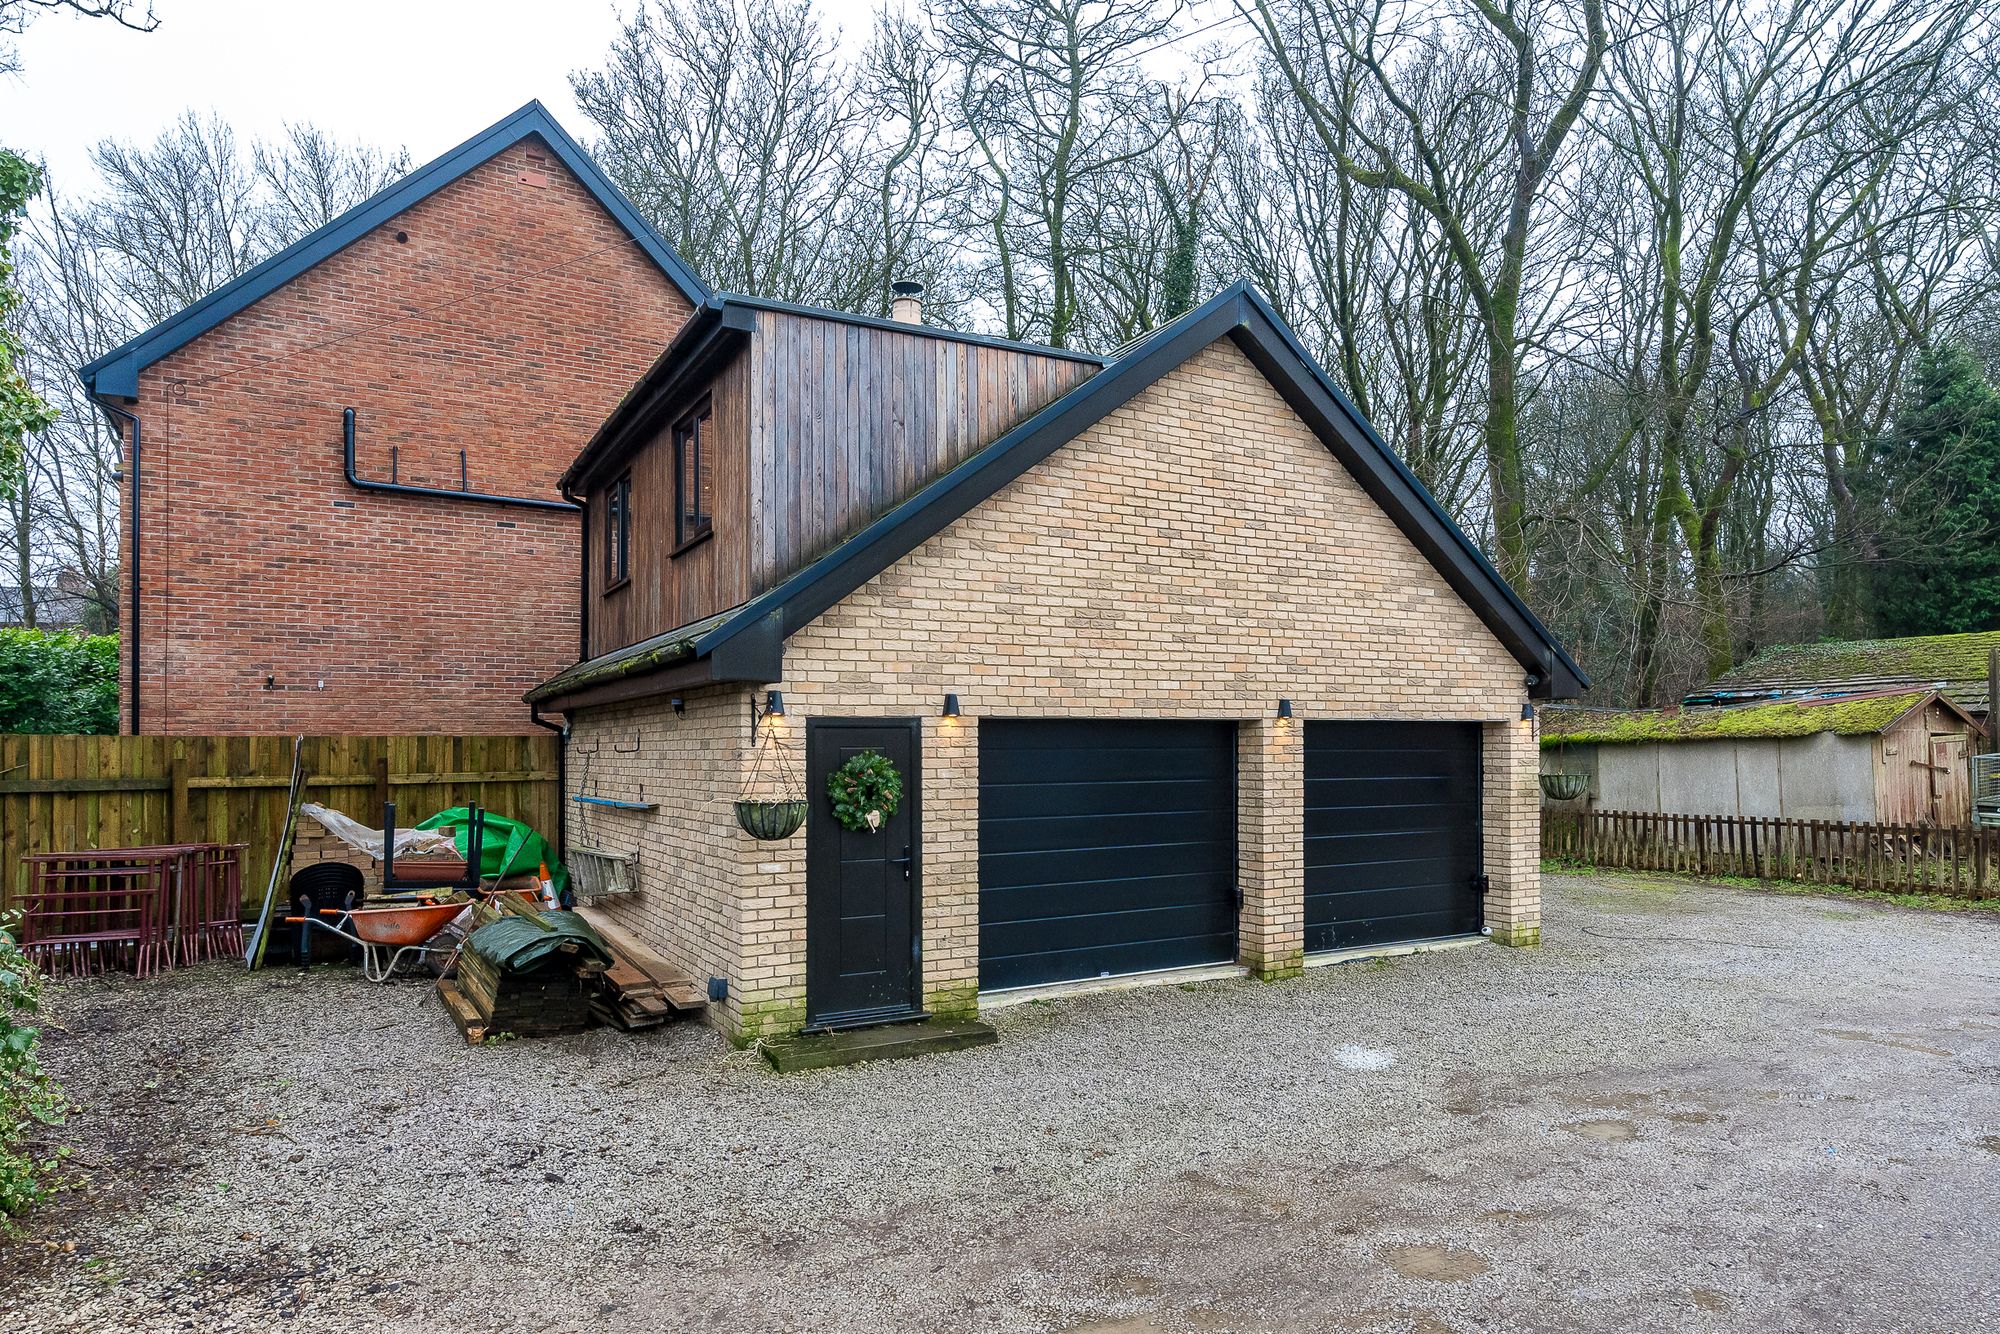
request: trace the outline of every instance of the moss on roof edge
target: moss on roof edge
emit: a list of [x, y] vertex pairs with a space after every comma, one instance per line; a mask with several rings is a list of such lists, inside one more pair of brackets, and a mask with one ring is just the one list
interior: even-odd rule
[[1816, 703], [1788, 701], [1721, 708], [1666, 710], [1599, 711], [1544, 707], [1542, 747], [1579, 744], [1639, 744], [1655, 742], [1744, 739], [1778, 739], [1831, 733], [1839, 735], [1870, 735], [1882, 731], [1933, 694], [1929, 690]]

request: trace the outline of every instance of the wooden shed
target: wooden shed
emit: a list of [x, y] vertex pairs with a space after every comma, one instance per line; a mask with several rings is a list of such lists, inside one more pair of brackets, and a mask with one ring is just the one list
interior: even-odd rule
[[1969, 756], [1980, 748], [1982, 729], [1970, 716], [1935, 690], [1863, 694], [1713, 708], [1604, 710], [1555, 705], [1542, 711], [1543, 772], [1581, 773], [1588, 779], [1582, 801], [1606, 809], [1687, 814], [1958, 826], [1969, 821]]

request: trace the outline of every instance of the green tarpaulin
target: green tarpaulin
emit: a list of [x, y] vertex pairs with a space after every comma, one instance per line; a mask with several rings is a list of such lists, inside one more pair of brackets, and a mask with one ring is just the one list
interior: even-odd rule
[[466, 939], [466, 948], [500, 971], [529, 972], [541, 961], [567, 944], [576, 944], [582, 956], [609, 966], [614, 962], [611, 952], [593, 928], [577, 914], [565, 911], [550, 911], [540, 914], [551, 930], [524, 916], [506, 915], [477, 929]]
[[[490, 880], [523, 873], [534, 874], [543, 862], [549, 866], [556, 894], [560, 897], [567, 888], [569, 876], [543, 838], [531, 828], [517, 821], [488, 812], [485, 816], [485, 829], [480, 870], [483, 878]], [[465, 806], [445, 809], [416, 826], [426, 830], [455, 826], [455, 847], [461, 857], [468, 855], [470, 812]]]

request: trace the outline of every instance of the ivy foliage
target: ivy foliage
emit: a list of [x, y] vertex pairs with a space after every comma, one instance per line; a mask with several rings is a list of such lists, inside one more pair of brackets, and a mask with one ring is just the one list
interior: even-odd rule
[[[898, 808], [903, 790], [901, 777], [890, 759], [878, 751], [869, 750], [853, 756], [829, 775], [828, 790], [835, 817], [845, 828], [858, 833], [880, 829]], [[872, 824], [868, 818], [872, 812], [877, 818]]]
[[18, 947], [14, 933], [18, 914], [0, 915], [0, 1216], [20, 1212], [47, 1194], [65, 1151], [48, 1147], [42, 1137], [46, 1128], [63, 1123], [67, 1104], [61, 1091], [40, 1068], [34, 1053], [39, 1039], [40, 977], [34, 965]]
[[38, 167], [17, 154], [0, 148], [0, 497], [11, 497], [19, 485], [24, 438], [30, 433], [45, 429], [55, 421], [56, 411], [32, 390], [20, 368], [23, 348], [14, 326], [14, 314], [24, 299], [15, 281], [11, 246], [25, 215], [27, 203], [39, 193], [43, 177]]
[[118, 730], [119, 681], [118, 637], [0, 628], [0, 733], [111, 734]]

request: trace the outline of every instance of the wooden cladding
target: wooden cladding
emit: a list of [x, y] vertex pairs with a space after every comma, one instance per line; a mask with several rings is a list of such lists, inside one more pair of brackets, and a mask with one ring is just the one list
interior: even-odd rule
[[1059, 357], [773, 312], [761, 312], [752, 346], [753, 521], [756, 532], [752, 577], [757, 588], [769, 588], [1071, 388], [1096, 367]]
[[[759, 310], [749, 344], [709, 383], [694, 387], [664, 428], [630, 461], [630, 584], [615, 587], [597, 570], [591, 576], [590, 653], [601, 654], [740, 604], [784, 579], [1095, 372], [1095, 364], [1026, 349], [970, 342], [790, 312]], [[594, 515], [603, 515], [612, 498], [603, 486], [589, 496]]]
[[2000, 830], [1907, 824], [1865, 823], [1604, 810], [1581, 811], [1543, 808], [1542, 856], [1597, 867], [1821, 883], [1883, 892], [1982, 897], [2000, 896]]
[[[606, 583], [603, 570], [593, 570], [589, 613], [590, 653], [595, 656], [740, 603], [750, 595], [749, 581], [747, 380], [750, 359], [746, 351], [731, 361], [629, 461], [630, 582], [618, 587]], [[701, 424], [701, 455], [710, 497], [707, 515], [712, 536], [685, 547], [679, 538], [680, 483], [674, 437], [704, 397], [707, 415]], [[594, 527], [609, 503], [609, 485], [593, 490], [589, 498]]]

